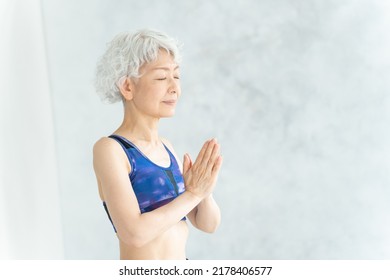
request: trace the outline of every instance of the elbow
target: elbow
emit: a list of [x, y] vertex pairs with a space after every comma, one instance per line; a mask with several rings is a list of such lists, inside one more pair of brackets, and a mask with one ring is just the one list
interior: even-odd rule
[[197, 224], [199, 225], [199, 229], [206, 233], [207, 233], [211, 234], [216, 232], [219, 227], [221, 221], [221, 217], [220, 214], [218, 215], [212, 219], [207, 220], [209, 221], [204, 221], [203, 223]]
[[203, 225], [203, 227], [199, 228], [201, 230], [206, 233], [207, 233], [211, 234], [216, 232], [219, 226], [220, 222], [219, 220], [217, 221], [213, 222], [215, 223], [210, 223], [206, 225]]
[[218, 228], [218, 225], [214, 225], [216, 226], [204, 228], [203, 230], [205, 233], [209, 233], [210, 234], [215, 233]]

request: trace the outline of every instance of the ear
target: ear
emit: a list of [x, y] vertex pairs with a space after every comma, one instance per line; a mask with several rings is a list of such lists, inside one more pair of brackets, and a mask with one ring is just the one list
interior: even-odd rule
[[131, 78], [127, 77], [125, 77], [119, 81], [119, 89], [122, 95], [125, 100], [131, 100], [133, 99], [134, 87], [134, 82]]

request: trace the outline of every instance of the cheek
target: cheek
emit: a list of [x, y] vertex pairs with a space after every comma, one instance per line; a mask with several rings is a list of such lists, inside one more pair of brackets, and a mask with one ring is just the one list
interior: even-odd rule
[[156, 102], [158, 101], [165, 96], [166, 92], [165, 88], [160, 84], [156, 84], [154, 85], [150, 85], [144, 93], [145, 97], [151, 102], [155, 101]]
[[141, 99], [150, 98], [152, 95], [153, 97], [154, 92], [156, 92], [156, 86], [152, 84], [141, 84], [136, 90], [137, 94]]
[[136, 96], [135, 101], [139, 106], [146, 108], [150, 108], [155, 107], [157, 103], [158, 104], [160, 100], [165, 94], [161, 87], [157, 85], [149, 85], [139, 89]]

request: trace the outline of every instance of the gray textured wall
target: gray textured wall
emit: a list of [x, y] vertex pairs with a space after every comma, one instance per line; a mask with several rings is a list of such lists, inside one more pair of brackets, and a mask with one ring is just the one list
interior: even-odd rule
[[182, 97], [175, 117], [162, 121], [160, 133], [172, 141], [179, 156], [188, 151], [194, 157], [205, 139], [215, 136], [221, 141], [225, 161], [215, 196], [222, 210], [223, 221], [217, 233], [209, 235], [192, 230], [188, 246], [188, 256], [193, 259], [375, 259], [390, 258], [390, 129], [389, 101], [390, 47], [390, 8], [386, 1], [319, 0], [205, 1], [110, 1], [43, 0], [43, 7], [55, 118], [66, 259], [114, 259], [118, 257], [118, 244], [99, 200], [91, 160], [92, 145], [101, 136], [110, 134], [120, 123], [122, 116], [121, 104], [103, 105], [95, 95], [92, 83], [95, 64], [110, 39], [120, 31], [151, 27], [167, 32], [184, 43], [182, 73]]

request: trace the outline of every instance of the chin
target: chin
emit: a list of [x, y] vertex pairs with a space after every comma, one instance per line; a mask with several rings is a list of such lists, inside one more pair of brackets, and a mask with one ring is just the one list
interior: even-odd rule
[[172, 113], [174, 114], [165, 114], [160, 117], [162, 118], [169, 118], [174, 116], [176, 114]]
[[159, 116], [162, 118], [166, 118], [173, 117], [175, 115], [175, 111], [174, 110], [169, 112], [164, 112]]

